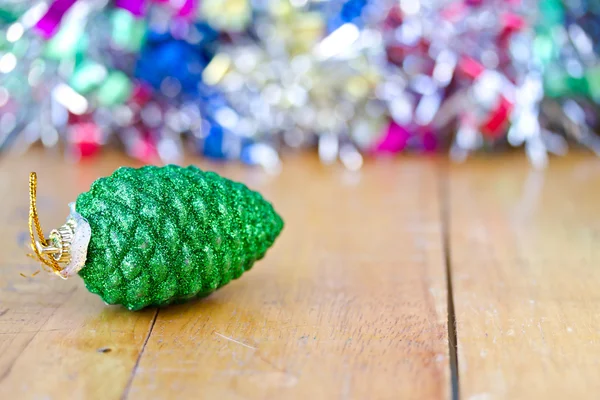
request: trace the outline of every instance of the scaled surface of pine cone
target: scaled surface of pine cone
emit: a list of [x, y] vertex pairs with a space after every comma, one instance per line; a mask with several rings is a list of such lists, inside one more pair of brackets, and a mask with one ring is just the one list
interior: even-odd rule
[[90, 191], [80, 195], [76, 202], [76, 209], [90, 224], [92, 235], [88, 248], [86, 264], [79, 273], [90, 291], [99, 295], [107, 304], [122, 304], [132, 310], [207, 295], [250, 269], [255, 261], [261, 259], [283, 228], [283, 221], [270, 204], [260, 194], [249, 189], [244, 185], [224, 178], [212, 172], [204, 172], [193, 166], [186, 168], [170, 165], [163, 167], [148, 166], [138, 169], [122, 167], [109, 176], [93, 183]]

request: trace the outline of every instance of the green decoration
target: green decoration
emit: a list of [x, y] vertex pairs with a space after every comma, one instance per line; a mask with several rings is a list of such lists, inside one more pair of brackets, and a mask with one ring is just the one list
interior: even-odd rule
[[[240, 276], [263, 257], [283, 228], [283, 221], [270, 204], [260, 194], [249, 189], [243, 184], [231, 181], [211, 172], [204, 172], [193, 166], [185, 168], [172, 165], [166, 167], [120, 168], [110, 176], [94, 182], [89, 192], [79, 195], [75, 204], [76, 215], [88, 223], [78, 223], [71, 217], [64, 226], [36, 245], [38, 258], [64, 277], [76, 273], [77, 269], [65, 274], [65, 269], [57, 264], [71, 262], [70, 257], [77, 258], [78, 232], [81, 226], [88, 225], [91, 230], [86, 259], [82, 260], [78, 272], [91, 292], [100, 295], [107, 304], [121, 304], [131, 310], [138, 310], [150, 306], [159, 306], [207, 295]], [[32, 207], [36, 219], [32, 222], [38, 225], [34, 190], [32, 196]]]
[[144, 21], [140, 19], [138, 19], [129, 12], [121, 9], [113, 10], [111, 17], [112, 25], [112, 34], [111, 38], [116, 47], [131, 52], [136, 52], [140, 50], [144, 42], [146, 31], [146, 25]]
[[129, 97], [132, 89], [132, 83], [126, 74], [120, 71], [112, 71], [101, 86], [100, 86], [96, 95], [99, 103], [106, 106], [110, 106], [122, 103]]
[[105, 67], [99, 63], [89, 60], [83, 60], [75, 69], [75, 70], [71, 76], [69, 82], [70, 86], [80, 94], [87, 94], [99, 86], [107, 76], [107, 71]]
[[586, 71], [585, 76], [589, 92], [589, 95], [592, 100], [597, 103], [600, 103], [600, 66], [593, 66]]
[[74, 60], [79, 55], [84, 54], [88, 46], [89, 39], [88, 39], [83, 30], [84, 26], [76, 21], [71, 21], [68, 23], [63, 24], [56, 35], [46, 43], [45, 54], [49, 59], [56, 60]]

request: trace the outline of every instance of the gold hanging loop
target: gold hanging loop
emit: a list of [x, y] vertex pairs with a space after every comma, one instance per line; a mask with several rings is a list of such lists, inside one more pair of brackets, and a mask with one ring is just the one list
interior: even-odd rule
[[31, 242], [31, 247], [34, 252], [36, 257], [43, 265], [51, 268], [52, 272], [59, 274], [63, 269], [52, 255], [60, 251], [56, 246], [50, 246], [47, 239], [44, 236], [39, 220], [36, 203], [37, 189], [37, 175], [35, 172], [31, 172], [29, 178], [29, 195], [30, 199], [29, 208], [29, 230]]

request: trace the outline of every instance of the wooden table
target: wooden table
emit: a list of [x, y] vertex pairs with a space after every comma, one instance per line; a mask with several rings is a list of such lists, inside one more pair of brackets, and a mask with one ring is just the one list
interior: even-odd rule
[[24, 279], [19, 273], [32, 274], [39, 266], [27, 257], [27, 174], [31, 170], [39, 171], [39, 210], [45, 230], [61, 225], [68, 212], [67, 205], [97, 177], [109, 174], [118, 166], [134, 162], [113, 154], [76, 165], [63, 161], [58, 154], [34, 152], [0, 159], [1, 232], [3, 247], [0, 257], [0, 399], [435, 399], [594, 399], [600, 397], [600, 160], [581, 154], [553, 160], [546, 171], [533, 171], [521, 154], [472, 160], [458, 166], [441, 159], [410, 157], [369, 161], [359, 173], [344, 171], [340, 166], [322, 167], [313, 156], [289, 156], [280, 175], [274, 177], [255, 169], [200, 163], [204, 167], [245, 182], [271, 200], [286, 220], [285, 230], [269, 253], [251, 272], [206, 299], [166, 308], [134, 312], [106, 305], [96, 296], [88, 293], [78, 277], [65, 281], [44, 274]]

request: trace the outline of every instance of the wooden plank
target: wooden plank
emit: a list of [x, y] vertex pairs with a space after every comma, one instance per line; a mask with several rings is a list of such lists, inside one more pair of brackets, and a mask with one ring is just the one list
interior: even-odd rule
[[272, 200], [287, 222], [284, 232], [266, 258], [243, 277], [205, 300], [160, 310], [128, 394], [130, 399], [167, 399], [174, 391], [182, 398], [267, 399], [409, 399], [448, 398], [450, 390], [447, 334], [446, 293], [436, 166], [431, 160], [408, 159], [368, 164], [361, 173], [353, 174], [336, 167], [324, 168], [312, 157], [294, 159], [289, 157], [280, 177], [267, 179], [261, 174], [236, 170], [226, 170], [225, 175], [243, 180]]
[[178, 398], [382, 398], [449, 398], [446, 292], [436, 166], [432, 160], [408, 159], [370, 164], [356, 175], [335, 167], [324, 168], [312, 157], [288, 158], [280, 176], [269, 176], [260, 171], [234, 166], [208, 166], [228, 176], [242, 180], [272, 200], [286, 220], [286, 228], [273, 249], [247, 275], [206, 299], [163, 309], [146, 311], [133, 313], [119, 307], [106, 307], [98, 297], [87, 292], [78, 278], [65, 281], [42, 276], [24, 280], [17, 273], [35, 271], [35, 263], [23, 257], [25, 250], [16, 243], [26, 238], [27, 198], [27, 173], [32, 169], [39, 171], [40, 216], [46, 230], [61, 224], [67, 212], [66, 204], [94, 180], [131, 161], [109, 154], [99, 160], [73, 166], [46, 152], [0, 159], [0, 186], [4, 194], [0, 233], [6, 239], [0, 262], [0, 398], [170, 399], [175, 392]]
[[81, 280], [77, 278], [64, 281], [56, 277], [42, 274], [28, 280], [20, 276], [21, 272], [30, 274], [39, 268], [37, 263], [27, 257], [28, 174], [32, 169], [39, 172], [38, 206], [43, 226], [48, 230], [62, 225], [69, 211], [67, 205], [80, 192], [88, 189], [91, 182], [98, 176], [110, 173], [115, 166], [126, 161], [120, 158], [109, 157], [100, 163], [82, 163], [75, 168], [71, 163], [63, 161], [57, 154], [34, 152], [22, 157], [13, 156], [0, 159], [0, 191], [2, 198], [0, 235], [4, 238], [0, 261], [0, 399], [117, 399], [124, 391], [149, 329], [155, 309], [133, 314], [119, 308], [106, 307], [100, 298], [87, 292]]
[[457, 324], [459, 373], [461, 398], [472, 399], [597, 398], [600, 391], [599, 369], [600, 363], [600, 164], [596, 158], [578, 155], [552, 161], [546, 172], [532, 171], [524, 157], [473, 160], [465, 164], [451, 166], [449, 183], [450, 255], [453, 292]]

